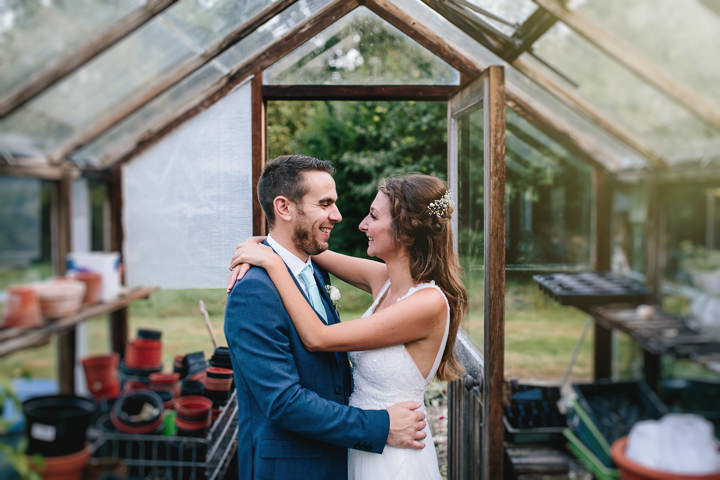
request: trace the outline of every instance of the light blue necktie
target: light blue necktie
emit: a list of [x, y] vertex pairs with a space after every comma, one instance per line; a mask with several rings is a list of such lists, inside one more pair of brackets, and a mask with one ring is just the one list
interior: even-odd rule
[[313, 274], [313, 270], [312, 266], [308, 265], [298, 274], [305, 285], [311, 304], [321, 317], [323, 322], [327, 323], [326, 312]]

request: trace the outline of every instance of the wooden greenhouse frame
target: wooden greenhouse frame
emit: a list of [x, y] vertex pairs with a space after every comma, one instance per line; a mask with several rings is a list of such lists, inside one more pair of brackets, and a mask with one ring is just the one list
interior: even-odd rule
[[[617, 160], [593, 137], [526, 90], [508, 71], [512, 69], [551, 98], [574, 112], [647, 162], [646, 167], [624, 171], [626, 178], [643, 175], [651, 177], [648, 229], [646, 236], [647, 284], [655, 296], [660, 295], [666, 246], [665, 214], [659, 206], [662, 185], [673, 178], [672, 163], [661, 152], [550, 74], [539, 63], [521, 54], [531, 52], [534, 43], [559, 22], [565, 25], [709, 127], [720, 132], [720, 107], [700, 92], [681, 83], [631, 46], [621, 42], [594, 22], [567, 8], [562, 0], [532, 0], [537, 8], [510, 36], [499, 30], [492, 15], [468, 0], [421, 0], [424, 5], [498, 57], [501, 61], [489, 64], [459, 48], [391, 0], [331, 0], [313, 15], [289, 29], [256, 54], [249, 56], [176, 110], [166, 111], [144, 130], [104, 153], [101, 165], [83, 167], [72, 161], [74, 154], [252, 34], [257, 29], [295, 4], [298, 0], [276, 0], [212, 43], [194, 57], [177, 65], [123, 102], [122, 107], [105, 112], [84, 128], [76, 130], [45, 156], [10, 154], [0, 156], [0, 175], [38, 178], [54, 182], [53, 218], [56, 228], [53, 244], [56, 272], [65, 272], [64, 257], [70, 250], [71, 217], [70, 183], [80, 176], [106, 181], [109, 193], [111, 250], [123, 251], [122, 166], [180, 126], [229, 94], [235, 87], [249, 80], [251, 91], [252, 149], [252, 233], [265, 234], [264, 216], [256, 197], [256, 184], [267, 158], [267, 102], [277, 100], [432, 100], [448, 102], [448, 123], [452, 126], [455, 105], [473, 88], [481, 88], [486, 112], [486, 200], [485, 231], [491, 232], [486, 248], [485, 350], [483, 378], [465, 379], [467, 391], [482, 384], [484, 399], [482, 418], [483, 464], [452, 451], [449, 470], [452, 478], [503, 478], [502, 386], [504, 369], [505, 223], [505, 110], [508, 106], [593, 169], [592, 268], [597, 272], [611, 269], [611, 187], [616, 180]], [[460, 85], [263, 85], [263, 72], [298, 47], [362, 5], [460, 73]], [[0, 120], [32, 103], [40, 95], [173, 7], [175, 0], [151, 0], [69, 54], [50, 62], [25, 83], [0, 97]], [[79, 315], [50, 329], [22, 339], [0, 336], [0, 356], [58, 335], [59, 381], [62, 392], [74, 392], [75, 326], [91, 316], [110, 313], [112, 349], [122, 355], [128, 336], [127, 305], [134, 299], [148, 296], [154, 288], [137, 289], [126, 299]], [[610, 378], [612, 353], [611, 330], [595, 323], [594, 378]], [[659, 363], [649, 360], [645, 365], [649, 379], [659, 377]], [[448, 158], [458, 149], [449, 129]], [[457, 436], [455, 448], [461, 448], [462, 439]], [[708, 174], [700, 169], [696, 178]]]

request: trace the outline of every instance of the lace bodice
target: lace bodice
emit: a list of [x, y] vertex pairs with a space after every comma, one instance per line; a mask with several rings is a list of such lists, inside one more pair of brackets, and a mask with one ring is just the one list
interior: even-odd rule
[[[436, 373], [446, 345], [449, 328], [450, 316], [449, 306], [443, 291], [433, 282], [413, 286], [399, 301], [424, 288], [434, 288], [441, 292], [448, 307], [444, 335], [432, 367], [427, 377], [423, 377], [412, 357], [403, 344], [365, 351], [349, 352], [353, 367], [354, 390], [350, 399], [350, 405], [366, 409], [383, 409], [402, 401], [414, 401], [423, 402], [425, 389]], [[362, 317], [371, 315], [390, 285], [389, 279]]]

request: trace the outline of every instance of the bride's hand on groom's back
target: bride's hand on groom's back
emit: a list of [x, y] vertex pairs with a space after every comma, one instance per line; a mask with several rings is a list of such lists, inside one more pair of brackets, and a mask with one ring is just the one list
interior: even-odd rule
[[422, 441], [426, 436], [424, 429], [426, 424], [425, 419], [425, 414], [417, 409], [423, 405], [419, 402], [407, 401], [393, 405], [387, 409], [390, 421], [390, 425], [387, 443], [390, 446], [402, 448], [422, 449], [425, 445]]
[[238, 244], [231, 259], [230, 270], [226, 292], [230, 293], [235, 283], [243, 278], [245, 274], [250, 268], [251, 264], [243, 262], [242, 256], [244, 252], [244, 247], [261, 244], [266, 238], [265, 236], [254, 236], [249, 238], [244, 242]]

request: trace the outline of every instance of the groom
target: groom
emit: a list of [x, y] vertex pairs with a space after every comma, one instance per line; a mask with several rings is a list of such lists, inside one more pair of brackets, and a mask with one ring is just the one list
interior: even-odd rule
[[[413, 411], [421, 404], [407, 401], [384, 410], [363, 410], [347, 405], [352, 386], [348, 361], [346, 353], [310, 352], [305, 349], [283, 305], [278, 292], [265, 270], [253, 266], [233, 288], [227, 302], [224, 328], [231, 354], [237, 391], [239, 432], [238, 455], [239, 479], [347, 479], [347, 448], [382, 453], [385, 444], [397, 447], [422, 448], [424, 413]], [[258, 184], [258, 196], [269, 225], [268, 244], [282, 257], [300, 289], [318, 314], [318, 320], [331, 324], [338, 322], [339, 318], [325, 290], [327, 276], [309, 258], [327, 249], [331, 230], [342, 218], [336, 204], [337, 194], [332, 176], [333, 168], [328, 162], [300, 155], [280, 156], [266, 165]]]

